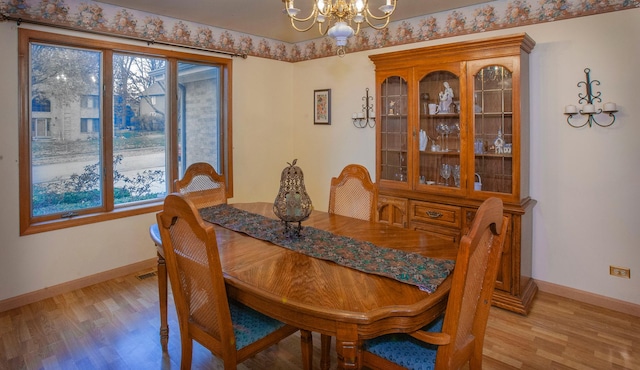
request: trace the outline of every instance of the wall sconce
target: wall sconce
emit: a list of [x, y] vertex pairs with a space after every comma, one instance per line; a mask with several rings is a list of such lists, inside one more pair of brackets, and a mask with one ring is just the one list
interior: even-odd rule
[[362, 112], [358, 113], [353, 113], [352, 118], [353, 124], [358, 128], [364, 128], [368, 126], [372, 128], [375, 127], [375, 120], [372, 103], [373, 97], [369, 95], [369, 88], [366, 88], [366, 95], [361, 99], [365, 102], [362, 106]]
[[[602, 99], [600, 98], [601, 92], [593, 93], [592, 90], [592, 84], [600, 85], [600, 81], [596, 80], [590, 81], [590, 68], [585, 68], [586, 81], [581, 81], [576, 85], [579, 87], [584, 84], [586, 89], [586, 94], [578, 93], [579, 100], [578, 103], [587, 102], [578, 112], [578, 108], [574, 105], [569, 105], [565, 106], [564, 114], [567, 115], [567, 123], [571, 126], [575, 128], [583, 127], [588, 124], [591, 128], [593, 123], [602, 127], [610, 127], [615, 121], [615, 117], [614, 113], [618, 111], [615, 103], [611, 102], [605, 103], [602, 109], [596, 109], [594, 104], [595, 100], [602, 103]], [[607, 124], [600, 124], [594, 116], [602, 113], [608, 113], [611, 118], [611, 122]], [[586, 121], [581, 124], [574, 124], [570, 121], [577, 113], [588, 116]]]

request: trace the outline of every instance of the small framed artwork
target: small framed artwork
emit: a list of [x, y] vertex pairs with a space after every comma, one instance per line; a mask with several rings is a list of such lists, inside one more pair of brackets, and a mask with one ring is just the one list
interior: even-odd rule
[[314, 124], [331, 124], [331, 89], [324, 89], [322, 90], [314, 90]]

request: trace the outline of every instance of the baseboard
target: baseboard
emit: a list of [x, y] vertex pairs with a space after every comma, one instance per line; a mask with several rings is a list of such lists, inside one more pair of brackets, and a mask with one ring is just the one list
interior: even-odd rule
[[2, 312], [32, 303], [58, 295], [99, 283], [112, 279], [130, 274], [157, 266], [157, 259], [153, 258], [142, 261], [78, 279], [53, 286], [0, 301], [0, 312]]
[[536, 283], [540, 291], [561, 296], [581, 302], [590, 304], [612, 310], [635, 316], [640, 318], [640, 305], [612, 298], [559, 285], [535, 279]]

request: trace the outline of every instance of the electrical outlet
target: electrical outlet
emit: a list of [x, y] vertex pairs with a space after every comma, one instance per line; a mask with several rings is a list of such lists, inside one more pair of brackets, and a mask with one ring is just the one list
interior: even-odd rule
[[618, 277], [630, 279], [630, 270], [631, 269], [622, 267], [614, 266], [610, 266], [610, 275]]

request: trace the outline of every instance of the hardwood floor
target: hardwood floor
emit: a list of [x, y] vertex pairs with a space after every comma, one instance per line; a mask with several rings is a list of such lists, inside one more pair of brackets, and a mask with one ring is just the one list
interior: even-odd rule
[[[169, 307], [170, 336], [168, 353], [162, 354], [158, 333], [159, 319], [157, 291], [157, 279], [152, 270], [115, 279], [8, 311], [0, 313], [0, 369], [80, 369], [179, 369], [180, 357], [179, 331], [171, 295]], [[491, 310], [484, 347], [484, 369], [640, 369], [640, 318], [540, 292], [534, 302], [530, 315], [526, 317], [496, 308]], [[287, 339], [241, 364], [240, 369], [301, 369], [299, 336], [295, 335]], [[221, 363], [197, 343], [194, 347], [193, 369], [222, 369]], [[314, 336], [314, 366], [319, 369], [319, 336]], [[331, 364], [335, 369], [335, 354]]]

